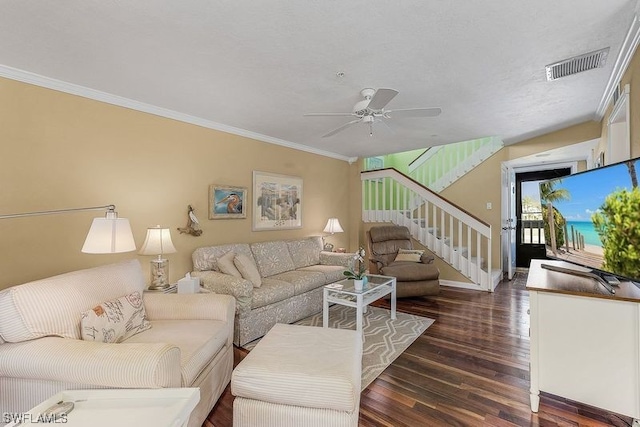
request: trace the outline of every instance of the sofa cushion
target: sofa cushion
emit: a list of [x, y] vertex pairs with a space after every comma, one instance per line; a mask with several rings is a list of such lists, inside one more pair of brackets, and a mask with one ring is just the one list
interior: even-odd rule
[[293, 284], [271, 278], [262, 278], [262, 285], [258, 288], [254, 288], [251, 309], [254, 309], [285, 300], [294, 296], [294, 288]]
[[6, 289], [0, 292], [0, 333], [6, 342], [20, 342], [47, 336], [57, 336], [76, 339], [81, 339], [80, 323], [83, 312], [101, 303], [136, 291], [142, 292], [146, 285], [141, 266], [138, 260], [130, 260], [122, 262], [68, 273], [39, 280]]
[[82, 313], [81, 326], [81, 335], [83, 340], [90, 341], [95, 341], [107, 343], [118, 343], [138, 333], [139, 333], [152, 327], [146, 316], [141, 294], [139, 292], [135, 292], [117, 299], [101, 303], [93, 308]]
[[252, 282], [254, 288], [260, 287], [262, 283], [260, 275], [253, 261], [253, 259], [244, 254], [237, 254], [234, 259], [234, 264], [237, 269], [240, 273], [243, 278]]
[[226, 245], [210, 246], [197, 248], [192, 255], [193, 266], [195, 271], [208, 271], [206, 270], [220, 271], [218, 264], [218, 259], [229, 252], [234, 252], [236, 255], [242, 253], [246, 254], [248, 256], [253, 257], [251, 250], [248, 244], [224, 244]]
[[125, 343], [155, 343], [164, 342], [180, 347], [182, 387], [189, 387], [224, 346], [228, 338], [228, 326], [225, 322], [213, 320], [157, 320], [151, 322], [152, 328], [126, 340]]
[[274, 275], [269, 278], [279, 280], [292, 284], [294, 289], [294, 295], [298, 295], [322, 286], [326, 284], [326, 278], [323, 273], [319, 272], [300, 270], [294, 270]]
[[255, 243], [251, 244], [251, 250], [254, 256], [259, 271], [262, 277], [269, 277], [287, 271], [293, 270], [295, 267], [287, 246], [286, 242], [282, 241], [272, 241], [268, 242]]
[[316, 265], [299, 269], [300, 271], [304, 271], [321, 272], [325, 277], [325, 284], [329, 284], [345, 279], [344, 272], [346, 268], [342, 266], [324, 265]]
[[218, 268], [222, 273], [231, 275], [235, 277], [242, 277], [242, 275], [235, 265], [235, 261], [236, 255], [234, 251], [229, 251], [217, 260]]
[[297, 269], [313, 265], [316, 265], [320, 263], [320, 253], [322, 250], [322, 236], [315, 236], [304, 239], [287, 241], [287, 246], [295, 267]]

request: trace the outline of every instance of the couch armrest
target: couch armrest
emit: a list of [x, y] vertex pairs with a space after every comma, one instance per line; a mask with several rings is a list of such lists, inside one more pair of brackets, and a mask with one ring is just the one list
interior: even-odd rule
[[355, 255], [355, 253], [339, 253], [335, 252], [321, 251], [320, 254], [320, 265], [327, 265], [342, 266], [346, 268], [352, 267]]
[[253, 284], [248, 280], [230, 275], [214, 271], [191, 271], [191, 277], [200, 277], [202, 286], [217, 294], [224, 294], [233, 296], [236, 301], [236, 313], [245, 313], [251, 311], [251, 306], [253, 294]]
[[384, 267], [384, 263], [374, 257], [370, 257], [369, 260], [369, 274], [380, 274], [380, 270]]
[[180, 351], [178, 347], [164, 343], [105, 343], [57, 337], [45, 337], [19, 343], [7, 343], [0, 345], [0, 376], [7, 377], [57, 381], [115, 388], [152, 388], [181, 387]]
[[423, 253], [423, 254], [421, 257], [421, 263], [426, 264], [430, 264], [434, 262], [435, 258], [435, 256], [431, 254]]

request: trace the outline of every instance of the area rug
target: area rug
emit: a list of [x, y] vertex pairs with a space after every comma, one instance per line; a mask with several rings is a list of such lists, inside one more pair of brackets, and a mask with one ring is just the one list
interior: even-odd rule
[[[362, 376], [362, 391], [376, 378], [430, 326], [435, 321], [433, 319], [397, 312], [397, 320], [390, 320], [390, 310], [377, 307], [369, 307], [363, 318], [363, 327], [366, 340], [363, 345]], [[350, 329], [355, 330], [356, 322], [355, 316], [356, 310], [352, 308], [339, 305], [330, 306], [329, 326], [333, 328]], [[322, 312], [296, 322], [295, 324], [322, 327]], [[260, 340], [259, 339], [242, 346], [248, 350], [254, 348]]]

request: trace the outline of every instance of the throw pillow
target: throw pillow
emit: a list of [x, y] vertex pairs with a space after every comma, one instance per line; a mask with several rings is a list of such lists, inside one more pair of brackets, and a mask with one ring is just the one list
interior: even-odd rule
[[395, 261], [421, 262], [421, 258], [425, 250], [417, 250], [399, 249]]
[[234, 263], [234, 260], [236, 256], [235, 252], [230, 251], [218, 259], [218, 265], [219, 269], [222, 273], [231, 275], [240, 278], [242, 277], [242, 274], [239, 272]]
[[143, 303], [142, 298], [139, 292], [133, 292], [133, 293], [111, 301], [104, 302], [89, 310], [82, 313], [81, 326], [81, 335], [83, 340], [104, 342], [105, 343], [119, 343], [138, 333], [151, 328], [151, 325], [147, 318]]
[[234, 259], [234, 264], [241, 274], [243, 278], [252, 282], [254, 287], [260, 287], [262, 283], [261, 278], [256, 266], [252, 260], [248, 256], [244, 254], [237, 254]]

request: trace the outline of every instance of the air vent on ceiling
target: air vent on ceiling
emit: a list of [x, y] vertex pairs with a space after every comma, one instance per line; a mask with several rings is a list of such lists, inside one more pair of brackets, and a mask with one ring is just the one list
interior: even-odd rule
[[564, 60], [546, 66], [546, 70], [547, 80], [550, 81], [592, 69], [599, 68], [604, 66], [609, 52], [609, 47], [600, 50], [588, 53]]

